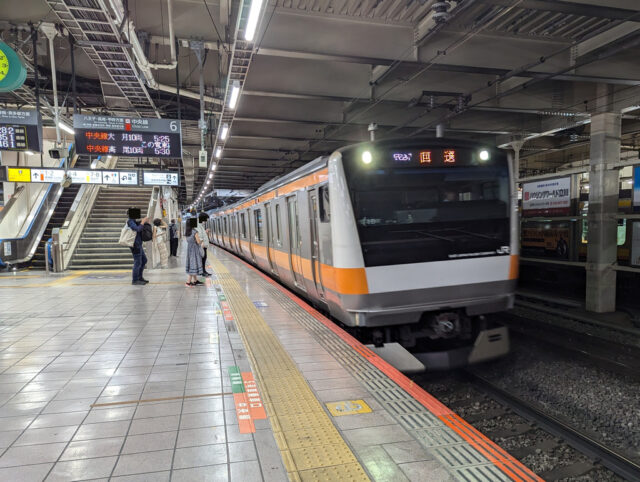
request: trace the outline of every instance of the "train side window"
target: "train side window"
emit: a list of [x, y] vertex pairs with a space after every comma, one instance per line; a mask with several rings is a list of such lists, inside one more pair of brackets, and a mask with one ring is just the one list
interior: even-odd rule
[[324, 185], [319, 188], [319, 198], [320, 202], [319, 205], [319, 209], [320, 221], [324, 223], [330, 222], [330, 202], [328, 186]]
[[256, 239], [259, 241], [263, 241], [263, 233], [262, 214], [261, 209], [258, 209], [254, 211], [255, 223]]
[[276, 204], [275, 208], [276, 226], [276, 239], [279, 244], [281, 243], [281, 232], [280, 211], [280, 205]]
[[241, 222], [241, 231], [242, 237], [246, 239], [247, 235], [246, 234], [246, 230], [245, 213], [241, 213], [240, 217], [241, 219], [240, 224]]

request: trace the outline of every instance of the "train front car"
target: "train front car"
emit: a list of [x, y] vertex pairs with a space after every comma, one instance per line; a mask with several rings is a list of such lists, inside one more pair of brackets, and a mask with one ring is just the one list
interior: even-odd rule
[[349, 326], [363, 328], [358, 331], [377, 346], [394, 341], [406, 348], [429, 369], [446, 369], [499, 357], [509, 352], [508, 329], [494, 324], [488, 314], [512, 308], [518, 268], [516, 219], [511, 174], [507, 156], [504, 152], [469, 142], [438, 139], [375, 142], [348, 147], [335, 152], [329, 161], [331, 231], [334, 277], [341, 286], [327, 297], [331, 312]]

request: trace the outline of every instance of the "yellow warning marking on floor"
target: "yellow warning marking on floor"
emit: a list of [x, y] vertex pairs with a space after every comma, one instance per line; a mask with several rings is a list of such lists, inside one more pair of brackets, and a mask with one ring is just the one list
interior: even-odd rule
[[244, 343], [262, 394], [274, 435], [290, 480], [294, 481], [329, 480], [368, 481], [368, 476], [316, 397], [297, 367], [278, 339], [244, 291], [221, 262], [212, 256], [211, 263], [234, 316], [235, 322]]
[[360, 399], [361, 400], [350, 400], [326, 403], [326, 405], [329, 411], [334, 417], [348, 415], [357, 414], [368, 413], [372, 412], [371, 408], [367, 405], [365, 401]]

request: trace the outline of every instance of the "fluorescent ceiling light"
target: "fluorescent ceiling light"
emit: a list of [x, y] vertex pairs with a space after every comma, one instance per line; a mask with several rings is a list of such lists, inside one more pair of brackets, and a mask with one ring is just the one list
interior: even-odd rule
[[239, 97], [240, 89], [240, 85], [239, 81], [235, 80], [234, 79], [232, 86], [232, 90], [229, 98], [229, 102], [228, 107], [231, 109], [235, 109]]
[[249, 13], [247, 24], [245, 31], [245, 40], [252, 41], [255, 35], [256, 30], [262, 5], [262, 0], [252, 0]]
[[229, 127], [226, 123], [222, 125], [222, 127], [220, 135], [220, 139], [222, 140], [226, 140], [227, 137], [229, 132]]
[[60, 121], [58, 124], [59, 128], [70, 134], [75, 134], [75, 132], [73, 129], [62, 122]]
[[[212, 163], [210, 167], [211, 170], [214, 171], [215, 171], [215, 170], [217, 166], [217, 164], [216, 163]], [[213, 172], [209, 175], [212, 177], [213, 177]]]
[[218, 158], [220, 158], [222, 154], [222, 147], [218, 146], [216, 149], [215, 153], [215, 157]]
[[[212, 171], [209, 175], [209, 179], [212, 179], [213, 177], [213, 173]], [[212, 169], [215, 169], [215, 165], [214, 164]]]
[[28, 150], [23, 152], [25, 153], [23, 154], [30, 155], [28, 156], [34, 155], [34, 152]]

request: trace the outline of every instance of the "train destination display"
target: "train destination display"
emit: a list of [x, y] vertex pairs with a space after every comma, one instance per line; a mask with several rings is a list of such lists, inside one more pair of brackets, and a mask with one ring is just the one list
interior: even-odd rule
[[80, 154], [111, 155], [134, 157], [148, 157], [181, 158], [181, 123], [177, 120], [148, 118], [96, 116], [90, 115], [73, 115], [74, 124], [76, 152]]
[[36, 111], [20, 110], [12, 110], [0, 109], [0, 150], [26, 151], [41, 152], [41, 125]]

